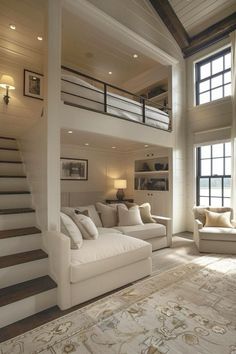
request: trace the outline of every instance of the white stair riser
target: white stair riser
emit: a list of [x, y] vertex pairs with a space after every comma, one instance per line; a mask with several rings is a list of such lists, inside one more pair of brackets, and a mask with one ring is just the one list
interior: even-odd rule
[[5, 148], [18, 148], [17, 143], [15, 140], [5, 139], [0, 138], [0, 147]]
[[1, 195], [0, 198], [0, 209], [7, 209], [12, 208], [10, 209], [17, 208], [28, 208], [32, 207], [31, 199], [31, 195], [29, 194], [9, 194], [7, 195]]
[[15, 322], [44, 310], [53, 306], [56, 305], [57, 297], [57, 288], [50, 290], [24, 299], [10, 304], [2, 307], [0, 307], [0, 328], [8, 325]]
[[26, 281], [34, 279], [48, 274], [48, 258], [43, 259], [16, 265], [0, 269], [0, 284], [1, 288], [7, 287], [16, 284]]
[[3, 175], [15, 175], [13, 176], [25, 175], [23, 167], [23, 164], [19, 163], [0, 163], [0, 174]]
[[0, 178], [0, 191], [25, 191], [29, 190], [26, 178], [8, 178], [2, 177], [4, 178]]
[[34, 234], [32, 235], [28, 235], [16, 237], [12, 237], [0, 240], [0, 257], [17, 253], [25, 252], [42, 248], [42, 238], [41, 234]]
[[28, 213], [12, 214], [8, 214], [0, 215], [0, 230], [5, 230], [19, 228], [29, 227], [34, 226], [36, 225], [35, 218], [35, 214], [34, 212], [32, 213]]
[[3, 161], [21, 161], [21, 156], [19, 151], [9, 150], [0, 150], [0, 160]]

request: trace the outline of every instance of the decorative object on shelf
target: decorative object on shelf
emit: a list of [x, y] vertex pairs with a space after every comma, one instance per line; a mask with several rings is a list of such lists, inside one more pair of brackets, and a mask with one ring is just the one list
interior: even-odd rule
[[114, 181], [114, 188], [118, 190], [117, 191], [116, 196], [119, 201], [122, 201], [123, 200], [125, 195], [124, 194], [124, 189], [128, 188], [127, 187], [127, 180], [122, 179], [118, 179]]
[[88, 160], [84, 159], [83, 159], [62, 158], [61, 159], [61, 180], [81, 180], [83, 181], [88, 180]]
[[126, 199], [121, 199], [123, 200], [114, 199], [107, 199], [104, 201], [108, 204], [122, 203], [125, 202], [134, 203], [134, 199], [130, 198]]
[[148, 163], [144, 162], [142, 166], [142, 170], [140, 171], [150, 171], [150, 167], [149, 167]]
[[6, 90], [6, 94], [3, 97], [3, 99], [6, 105], [8, 105], [10, 97], [9, 94], [9, 90], [14, 90], [15, 88], [14, 80], [11, 76], [3, 74], [1, 77], [0, 83], [0, 87]]
[[42, 75], [38, 73], [32, 72], [25, 69], [24, 70], [24, 96], [26, 96], [38, 99], [43, 100], [43, 75]]

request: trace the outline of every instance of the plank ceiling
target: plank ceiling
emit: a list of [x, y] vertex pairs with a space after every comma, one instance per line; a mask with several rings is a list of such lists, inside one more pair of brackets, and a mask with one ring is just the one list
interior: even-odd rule
[[217, 22], [223, 19], [236, 11], [236, 0], [169, 0], [169, 2], [181, 22], [189, 35], [189, 36], [193, 36], [198, 33]]

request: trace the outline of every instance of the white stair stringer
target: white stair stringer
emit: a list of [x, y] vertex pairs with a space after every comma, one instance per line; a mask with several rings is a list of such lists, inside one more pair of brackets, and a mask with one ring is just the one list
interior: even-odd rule
[[[0, 280], [1, 288], [3, 288], [16, 284], [46, 275], [48, 274], [48, 258], [43, 258], [45, 259], [34, 260], [33, 262], [29, 262], [15, 265], [13, 266], [2, 268], [0, 270]], [[0, 314], [1, 312], [1, 307], [0, 309]]]
[[55, 288], [44, 292], [37, 294], [9, 304], [5, 306], [0, 307], [0, 328], [8, 325], [20, 320], [56, 305], [57, 293]]

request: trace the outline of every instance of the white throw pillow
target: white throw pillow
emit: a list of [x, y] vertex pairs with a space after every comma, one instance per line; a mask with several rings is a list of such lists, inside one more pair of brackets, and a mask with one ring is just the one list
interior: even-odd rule
[[102, 221], [103, 227], [112, 227], [117, 226], [118, 222], [117, 205], [114, 204], [108, 205], [98, 202], [96, 203], [96, 207], [100, 215]]
[[143, 225], [143, 223], [140, 215], [140, 211], [138, 206], [134, 206], [129, 209], [126, 207], [118, 205], [118, 210], [119, 226], [126, 226]]
[[88, 211], [88, 215], [92, 220], [96, 226], [97, 227], [102, 227], [102, 224], [100, 218], [96, 209], [94, 205], [90, 205], [86, 206], [81, 206], [75, 207], [73, 208], [82, 212], [86, 210]]
[[71, 244], [71, 249], [78, 249], [82, 247], [83, 239], [82, 235], [79, 229], [72, 219], [67, 215], [61, 212], [60, 214], [61, 226], [61, 232], [70, 238]]
[[83, 238], [88, 240], [97, 239], [99, 234], [98, 235], [98, 230], [96, 226], [90, 217], [88, 217], [82, 214], [75, 214], [74, 219], [82, 234]]

